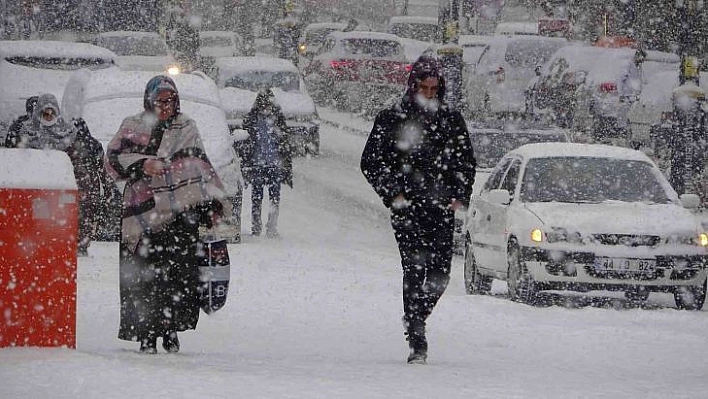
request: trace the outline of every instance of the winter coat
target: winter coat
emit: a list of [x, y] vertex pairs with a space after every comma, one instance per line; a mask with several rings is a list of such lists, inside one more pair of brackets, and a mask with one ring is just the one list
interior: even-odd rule
[[[293, 183], [292, 166], [292, 148], [289, 138], [284, 116], [280, 108], [276, 105], [272, 105], [273, 112], [270, 116], [273, 120], [273, 125], [275, 129], [280, 165], [274, 177], [276, 182], [280, 183], [284, 183], [292, 187]], [[254, 106], [250, 111], [244, 120], [243, 127], [249, 134], [249, 139], [241, 146], [242, 170], [243, 177], [246, 183], [251, 183], [256, 173], [263, 173], [264, 169], [258, 166], [256, 162], [256, 151], [259, 134], [258, 129], [260, 107]]]
[[[391, 208], [395, 197], [401, 194], [413, 205], [447, 208], [454, 199], [468, 207], [474, 181], [476, 163], [466, 125], [462, 115], [444, 102], [445, 89], [444, 80], [435, 66], [416, 63], [413, 68], [406, 93], [402, 101], [380, 112], [375, 119], [374, 125], [363, 151], [360, 165], [363, 174], [387, 207]], [[437, 95], [439, 106], [436, 112], [426, 112], [419, 107], [413, 98], [418, 80], [428, 76], [439, 77], [439, 89]]]
[[8, 130], [5, 140], [5, 148], [17, 148], [19, 143], [19, 139], [22, 126], [25, 122], [31, 119], [31, 114], [27, 115], [28, 114], [20, 116], [12, 122]]

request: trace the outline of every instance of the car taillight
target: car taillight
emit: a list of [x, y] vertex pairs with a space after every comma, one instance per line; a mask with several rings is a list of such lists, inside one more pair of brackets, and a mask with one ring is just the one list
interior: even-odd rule
[[353, 62], [350, 60], [333, 60], [330, 62], [330, 66], [334, 69], [348, 68], [353, 66]]
[[404, 66], [406, 72], [411, 72], [412, 70], [413, 65], [411, 64], [406, 64], [405, 67]]
[[617, 86], [615, 82], [604, 82], [599, 85], [599, 89], [601, 93], [616, 93], [617, 91]]

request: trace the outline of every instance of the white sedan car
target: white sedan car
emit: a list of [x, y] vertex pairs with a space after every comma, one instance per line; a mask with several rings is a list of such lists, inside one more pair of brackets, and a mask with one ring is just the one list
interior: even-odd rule
[[563, 143], [528, 144], [508, 153], [498, 164], [468, 211], [464, 273], [467, 294], [481, 293], [489, 290], [493, 278], [507, 280], [510, 298], [527, 303], [536, 303], [542, 290], [621, 290], [630, 300], [644, 301], [652, 291], [673, 292], [678, 309], [700, 310], [705, 300], [708, 253], [708, 236], [688, 208], [698, 206], [698, 197], [692, 194], [677, 195], [654, 163], [641, 152], [613, 146]]

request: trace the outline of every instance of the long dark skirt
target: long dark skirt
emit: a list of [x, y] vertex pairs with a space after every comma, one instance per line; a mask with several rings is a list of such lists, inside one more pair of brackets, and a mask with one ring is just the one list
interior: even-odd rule
[[138, 341], [151, 337], [160, 337], [170, 332], [195, 329], [199, 318], [199, 271], [194, 249], [198, 236], [198, 225], [195, 218], [183, 213], [177, 220], [158, 233], [146, 234], [134, 252], [121, 242], [120, 255], [120, 328], [118, 337], [123, 340]]

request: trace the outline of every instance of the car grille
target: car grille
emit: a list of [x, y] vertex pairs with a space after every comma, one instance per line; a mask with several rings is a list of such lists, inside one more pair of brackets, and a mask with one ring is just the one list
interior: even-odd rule
[[631, 247], [646, 246], [654, 247], [659, 244], [661, 240], [659, 236], [649, 235], [636, 235], [614, 234], [596, 234], [592, 236], [595, 241], [603, 245], [622, 245]]

